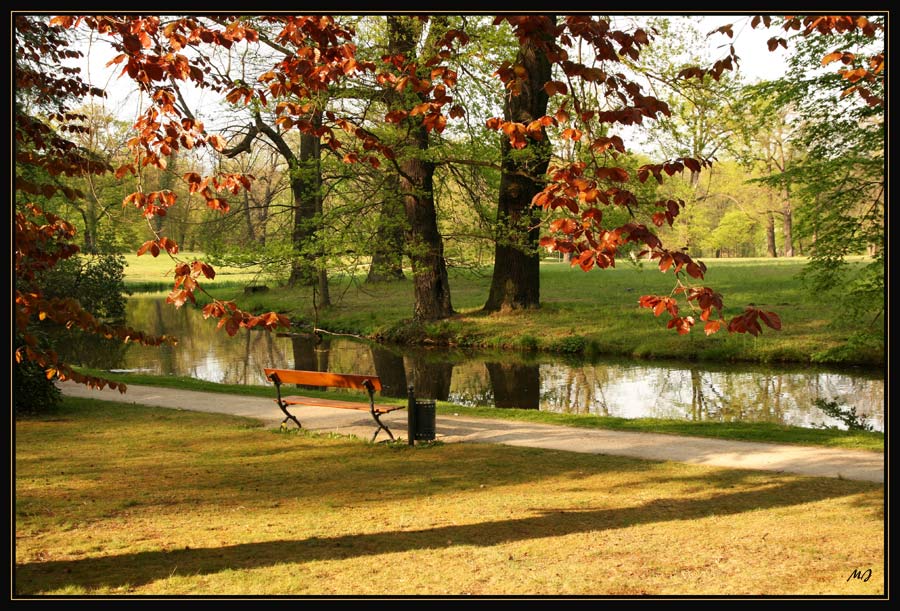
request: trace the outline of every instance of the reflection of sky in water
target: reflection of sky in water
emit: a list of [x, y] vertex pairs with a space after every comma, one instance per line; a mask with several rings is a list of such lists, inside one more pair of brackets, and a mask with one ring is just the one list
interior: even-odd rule
[[[394, 354], [390, 367], [401, 368], [399, 385], [417, 375], [444, 396], [430, 397], [467, 405], [534, 405], [546, 411], [603, 415], [627, 418], [645, 417], [718, 421], [763, 420], [808, 427], [819, 425], [839, 426], [839, 422], [827, 418], [813, 403], [818, 397], [855, 407], [858, 414], [868, 414], [868, 422], [883, 431], [884, 384], [881, 378], [794, 367], [715, 367], [712, 372], [695, 363], [689, 366], [617, 361], [571, 365], [545, 357], [541, 363], [506, 363], [503, 356], [492, 355], [492, 371], [476, 356], [456, 360], [446, 384], [429, 384], [447, 373], [448, 367], [435, 364], [437, 352]], [[260, 331], [242, 331], [232, 338], [201, 317], [197, 309], [160, 307], [144, 297], [129, 300], [129, 324], [148, 333], [176, 335], [180, 344], [163, 349], [133, 345], [110, 356], [110, 363], [94, 362], [96, 368], [143, 369], [155, 374], [185, 376], [221, 383], [267, 385], [262, 372], [263, 367], [301, 368], [379, 375], [379, 362], [369, 345], [338, 339], [317, 346], [301, 338], [290, 338]], [[89, 354], [93, 360], [100, 358], [95, 350]], [[539, 389], [532, 388], [539, 377]]]

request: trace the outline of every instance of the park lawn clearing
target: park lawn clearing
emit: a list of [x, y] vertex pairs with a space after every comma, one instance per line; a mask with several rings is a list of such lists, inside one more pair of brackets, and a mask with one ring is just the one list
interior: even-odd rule
[[[171, 291], [174, 283], [174, 269], [176, 264], [169, 256], [152, 257], [148, 255], [139, 256], [132, 253], [124, 254], [126, 266], [124, 273], [125, 284], [128, 289], [134, 291], [158, 291], [162, 290]], [[204, 286], [225, 286], [240, 287], [260, 283], [263, 279], [258, 267], [243, 267], [215, 266], [216, 276], [212, 279], [204, 279]], [[197, 260], [206, 260], [206, 254], [199, 252], [182, 251], [177, 255], [181, 261], [190, 262]]]
[[[589, 595], [694, 594], [883, 595], [885, 591], [883, 485], [484, 444], [373, 445], [354, 438], [275, 432], [246, 419], [67, 397], [57, 413], [16, 421], [15, 595]], [[870, 570], [869, 580], [850, 578], [854, 571]]]

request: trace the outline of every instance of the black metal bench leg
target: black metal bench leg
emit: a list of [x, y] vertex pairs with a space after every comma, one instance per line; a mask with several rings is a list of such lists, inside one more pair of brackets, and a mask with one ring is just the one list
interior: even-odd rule
[[378, 434], [382, 429], [386, 431], [390, 438], [390, 440], [394, 440], [394, 437], [388, 427], [381, 422], [378, 414], [371, 411], [371, 413], [379, 428], [377, 428], [371, 440], [373, 444]]
[[285, 407], [279, 403], [280, 408], [286, 416], [281, 423], [281, 428], [283, 428], [288, 420], [292, 420], [296, 423], [297, 427], [302, 429], [302, 426], [295, 416], [289, 413]]

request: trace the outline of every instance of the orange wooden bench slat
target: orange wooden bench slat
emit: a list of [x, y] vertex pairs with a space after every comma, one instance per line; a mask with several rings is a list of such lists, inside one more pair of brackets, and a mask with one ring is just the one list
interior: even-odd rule
[[[366, 411], [370, 411], [371, 406], [367, 403], [358, 403], [321, 398], [317, 398], [300, 396], [287, 396], [281, 398], [286, 405], [296, 405], [316, 407], [328, 407]], [[374, 405], [374, 411], [377, 413], [386, 413], [406, 407], [402, 405]]]
[[369, 381], [372, 385], [374, 391], [380, 391], [382, 387], [378, 376], [371, 376], [352, 374], [339, 374], [327, 372], [316, 372], [310, 371], [264, 368], [265, 376], [270, 379], [273, 373], [277, 375], [282, 384], [297, 384], [310, 386], [336, 387], [368, 390], [364, 382]]

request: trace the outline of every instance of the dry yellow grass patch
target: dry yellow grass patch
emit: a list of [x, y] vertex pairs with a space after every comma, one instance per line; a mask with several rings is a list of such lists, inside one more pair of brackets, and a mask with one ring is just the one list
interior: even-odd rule
[[[885, 593], [883, 487], [866, 483], [711, 468], [501, 446], [453, 444], [416, 448], [371, 445], [358, 440], [273, 433], [238, 419], [101, 402], [69, 401], [56, 419], [18, 421], [16, 428], [16, 543], [15, 590], [16, 594], [264, 595], [571, 595], [710, 594], [877, 595]], [[847, 577], [872, 568], [869, 581]]]

